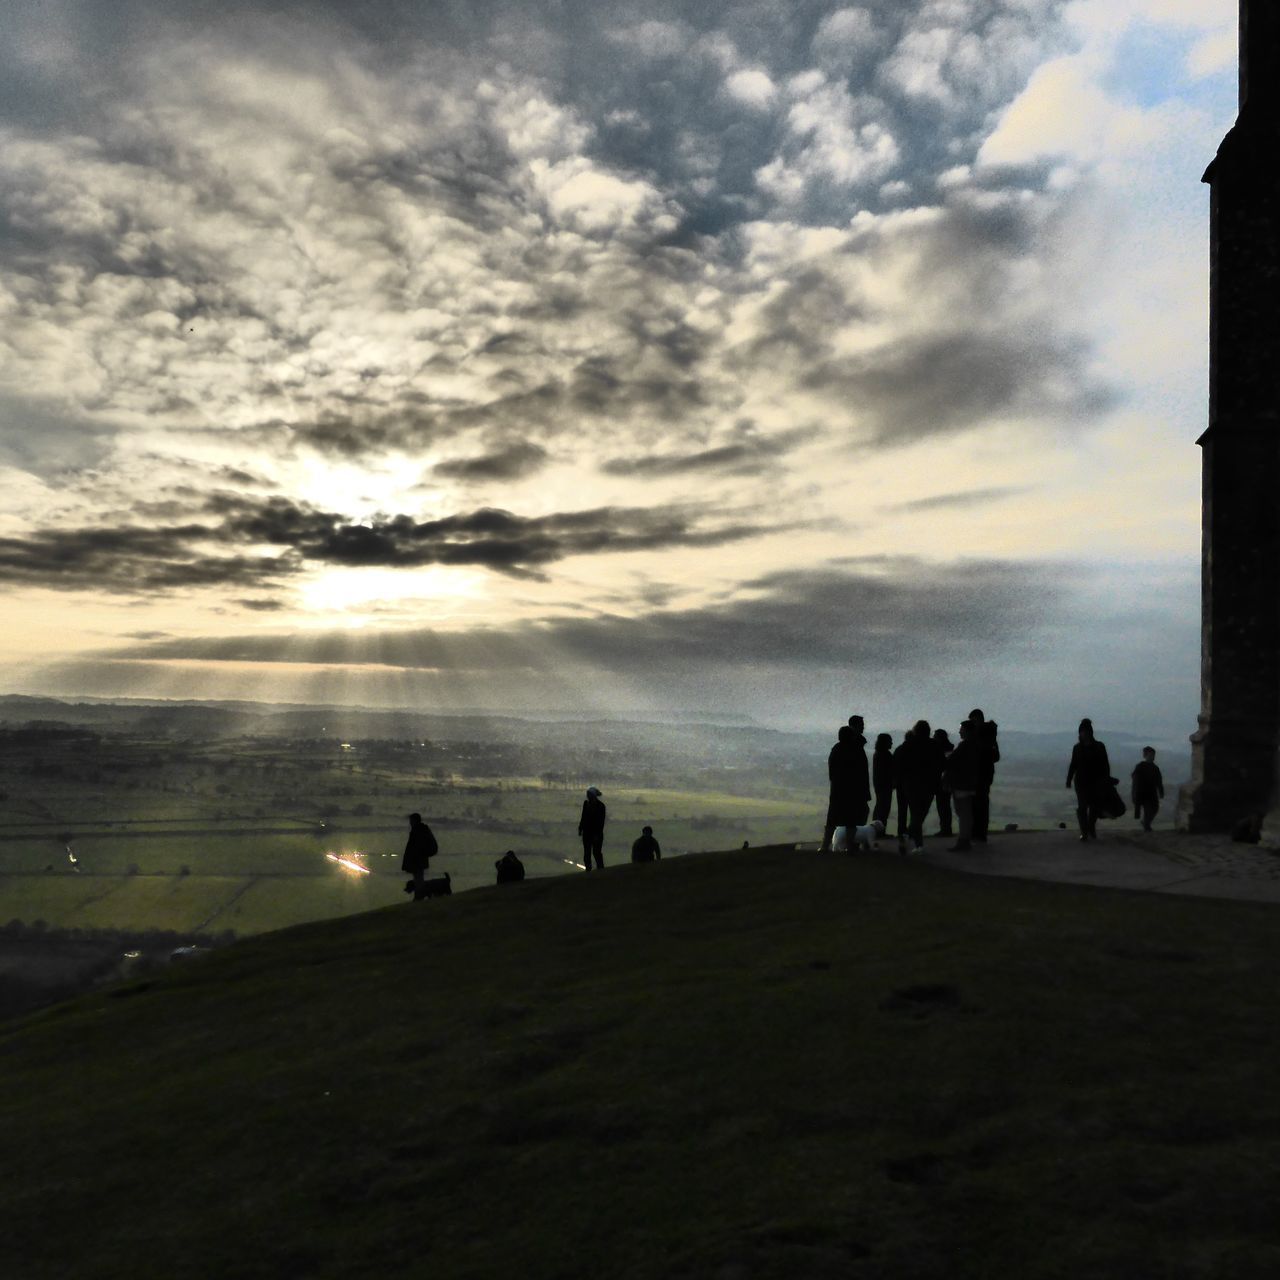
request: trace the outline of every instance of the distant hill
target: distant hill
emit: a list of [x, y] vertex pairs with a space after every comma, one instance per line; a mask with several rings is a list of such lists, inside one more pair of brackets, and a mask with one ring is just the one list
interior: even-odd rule
[[6, 1274], [26, 1280], [265, 1277], [559, 1277], [939, 1280], [1273, 1275], [1280, 1250], [1274, 1207], [1280, 1195], [1280, 1097], [1273, 1086], [1280, 1034], [1272, 1006], [1280, 975], [1274, 908], [963, 876], [890, 856], [847, 859], [772, 847], [494, 888], [261, 936], [0, 1028], [0, 1111], [9, 1187], [0, 1207]]

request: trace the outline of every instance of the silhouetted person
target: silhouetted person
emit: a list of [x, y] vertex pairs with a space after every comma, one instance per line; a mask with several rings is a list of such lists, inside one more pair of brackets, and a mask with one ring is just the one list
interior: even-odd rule
[[905, 783], [907, 766], [906, 761], [910, 751], [910, 740], [913, 732], [909, 728], [904, 734], [902, 741], [892, 754], [893, 784], [896, 802], [896, 836], [900, 852], [906, 852], [906, 836], [908, 821], [908, 798]]
[[853, 734], [852, 742], [850, 782], [851, 786], [849, 797], [851, 807], [847, 815], [850, 825], [866, 825], [870, 813], [871, 789], [867, 756], [864, 719], [859, 715], [851, 715], [847, 723]]
[[[864, 821], [869, 809], [869, 788], [864, 744], [865, 739], [848, 725], [840, 727], [838, 741], [829, 757], [830, 796], [828, 814], [831, 834], [837, 827], [845, 827], [849, 832], [858, 824], [859, 815]], [[828, 833], [824, 851], [830, 851], [832, 844]]]
[[955, 844], [949, 847], [949, 851], [968, 851], [972, 849], [973, 802], [977, 787], [978, 773], [978, 757], [974, 741], [975, 731], [971, 722], [967, 721], [959, 726], [959, 741], [944, 763], [943, 783], [948, 788], [954, 805], [958, 831]]
[[513, 850], [508, 850], [495, 864], [497, 875], [496, 884], [520, 882], [525, 878], [525, 870], [523, 864]]
[[945, 780], [946, 761], [954, 749], [954, 745], [947, 731], [940, 727], [933, 732], [933, 739], [941, 756], [944, 773], [941, 779], [935, 798], [940, 827], [939, 834], [948, 837], [952, 836], [952, 811], [951, 796]]
[[1110, 767], [1105, 745], [1095, 739], [1091, 719], [1081, 720], [1078, 731], [1078, 742], [1073, 748], [1066, 783], [1069, 788], [1074, 785], [1077, 799], [1077, 815], [1081, 842], [1097, 838], [1096, 827], [1100, 807], [1111, 786]]
[[602, 847], [606, 817], [606, 807], [601, 798], [601, 792], [594, 786], [588, 788], [583, 805], [578, 831], [583, 843], [585, 869], [590, 872], [594, 858], [596, 868], [603, 869]]
[[1151, 831], [1153, 821], [1159, 809], [1159, 802], [1165, 796], [1161, 771], [1155, 763], [1156, 750], [1149, 746], [1142, 750], [1143, 759], [1134, 768], [1131, 775], [1131, 793], [1136, 817], [1140, 819], [1144, 830]]
[[412, 879], [405, 887], [405, 891], [413, 893], [415, 902], [424, 898], [424, 885], [430, 858], [438, 853], [438, 844], [430, 828], [422, 819], [421, 814], [416, 812], [409, 815], [410, 827], [402, 861], [402, 870], [410, 874]]
[[901, 771], [899, 782], [900, 795], [905, 792], [908, 811], [907, 835], [910, 839], [913, 853], [923, 852], [923, 825], [939, 785], [942, 768], [941, 752], [932, 737], [929, 722], [921, 720], [914, 725], [899, 761]]
[[820, 852], [831, 852], [834, 830], [839, 826], [849, 827], [859, 821], [865, 822], [869, 810], [870, 792], [864, 737], [855, 724], [862, 725], [861, 717], [850, 717], [850, 724], [840, 728], [837, 741], [828, 755], [829, 800]]
[[631, 859], [633, 863], [647, 863], [661, 860], [661, 852], [659, 843], [653, 835], [653, 830], [651, 826], [645, 826], [642, 830], [642, 834], [633, 842], [631, 852]]
[[893, 801], [893, 755], [891, 734], [883, 733], [876, 738], [871, 767], [875, 801], [872, 819], [881, 823], [886, 830]]
[[995, 722], [985, 720], [983, 712], [976, 708], [969, 713], [969, 721], [975, 725], [975, 745], [978, 763], [978, 783], [974, 798], [973, 813], [973, 840], [986, 844], [988, 833], [990, 810], [990, 794], [994, 779], [995, 765], [1000, 759], [997, 737], [998, 727]]

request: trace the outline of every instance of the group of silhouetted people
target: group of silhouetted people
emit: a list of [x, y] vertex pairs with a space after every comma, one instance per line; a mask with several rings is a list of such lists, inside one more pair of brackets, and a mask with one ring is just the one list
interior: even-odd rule
[[[409, 815], [410, 828], [402, 860], [402, 869], [412, 877], [405, 885], [405, 892], [412, 894], [415, 901], [451, 893], [449, 875], [433, 881], [427, 878], [431, 858], [438, 853], [438, 842], [419, 812]], [[603, 869], [603, 846], [607, 811], [599, 789], [593, 786], [587, 790], [577, 831], [583, 845], [584, 870]], [[650, 826], [646, 825], [631, 845], [631, 862], [650, 863], [662, 860], [661, 847]], [[525, 877], [525, 867], [514, 850], [508, 850], [495, 864], [497, 884], [521, 882]]]
[[896, 802], [896, 832], [899, 851], [923, 851], [923, 825], [932, 806], [937, 806], [941, 835], [956, 839], [950, 851], [966, 851], [988, 839], [990, 794], [999, 753], [996, 724], [975, 708], [958, 728], [959, 741], [954, 743], [945, 729], [933, 730], [927, 720], [916, 721], [895, 749], [891, 733], [878, 734], [870, 763], [867, 758], [863, 716], [853, 715], [841, 729], [828, 757], [830, 796], [821, 849], [830, 852], [835, 831], [844, 826], [851, 846], [853, 833], [870, 825], [878, 835], [886, 831]]

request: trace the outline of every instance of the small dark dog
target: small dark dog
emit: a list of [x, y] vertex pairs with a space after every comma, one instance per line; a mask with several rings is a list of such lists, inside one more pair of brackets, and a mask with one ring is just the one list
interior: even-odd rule
[[415, 881], [411, 879], [406, 882], [404, 893], [415, 894], [415, 901], [440, 896], [446, 896], [452, 893], [449, 873], [445, 873], [442, 877], [423, 881], [421, 894], [416, 893]]

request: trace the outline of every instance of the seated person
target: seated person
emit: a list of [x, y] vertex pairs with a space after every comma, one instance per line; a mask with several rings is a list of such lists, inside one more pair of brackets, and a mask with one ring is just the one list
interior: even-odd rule
[[652, 826], [645, 826], [641, 835], [633, 843], [631, 853], [631, 859], [633, 863], [660, 861], [661, 855], [659, 842], [654, 838]]
[[525, 870], [522, 863], [513, 850], [508, 850], [503, 857], [495, 862], [497, 873], [497, 879], [496, 883], [501, 884], [522, 881], [525, 877]]

